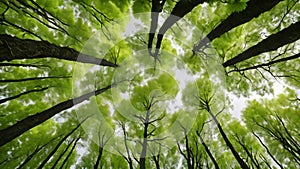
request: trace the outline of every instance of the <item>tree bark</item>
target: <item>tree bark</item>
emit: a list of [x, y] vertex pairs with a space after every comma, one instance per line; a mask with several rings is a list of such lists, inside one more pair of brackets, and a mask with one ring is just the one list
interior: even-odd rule
[[238, 26], [243, 24], [249, 21], [263, 13], [269, 10], [279, 3], [279, 2], [283, 0], [263, 0], [265, 1], [257, 0], [251, 0], [247, 2], [247, 6], [246, 9], [240, 12], [235, 12], [233, 13], [223, 21], [213, 30], [203, 39], [199, 41], [197, 45], [194, 46], [193, 51], [196, 52], [209, 41], [213, 41], [214, 39], [219, 37], [223, 34]]
[[155, 50], [154, 57], [157, 57], [160, 49], [162, 40], [164, 35], [169, 28], [170, 28], [179, 20], [194, 9], [194, 8], [200, 4], [205, 2], [205, 0], [181, 0], [177, 2], [170, 15], [165, 21], [160, 29], [158, 34], [157, 37], [156, 49]]
[[94, 169], [98, 169], [98, 167], [100, 163], [101, 158], [103, 153], [103, 146], [102, 148], [99, 144], [99, 154], [98, 154], [96, 162], [94, 166]]
[[36, 114], [29, 116], [13, 125], [5, 129], [0, 130], [0, 138], [2, 138], [0, 141], [0, 147], [4, 145], [32, 128], [44, 122], [60, 112], [68, 109], [88, 99], [93, 96], [98, 95], [110, 89], [114, 85], [109, 85], [105, 87], [95, 91], [86, 94], [73, 99], [68, 100], [60, 103], [48, 109]]
[[188, 167], [188, 169], [193, 169], [194, 167], [193, 158], [191, 153], [193, 152], [190, 150], [189, 141], [187, 134], [186, 129], [184, 129], [185, 141], [185, 146], [187, 154], [187, 159], [186, 159]]
[[152, 0], [151, 17], [151, 22], [149, 34], [148, 43], [148, 51], [151, 56], [152, 54], [152, 45], [155, 34], [157, 28], [158, 22], [159, 13], [162, 11], [164, 4], [166, 0]]
[[280, 47], [293, 42], [299, 39], [300, 37], [300, 32], [299, 34], [300, 26], [300, 22], [297, 22], [279, 32], [275, 34], [273, 34], [256, 45], [251, 47], [237, 56], [223, 63], [223, 66], [226, 67], [231, 66], [235, 64], [251, 58], [265, 52], [275, 50]]
[[153, 156], [153, 160], [155, 163], [156, 169], [160, 169], [159, 158], [159, 153], [157, 156]]
[[4, 34], [0, 34], [0, 62], [5, 61], [9, 61], [17, 59], [25, 59], [48, 58], [54, 58], [85, 63], [88, 63], [97, 65], [113, 67], [118, 67], [118, 65], [114, 63], [108, 61], [104, 59], [94, 57], [80, 53], [75, 50], [71, 48], [65, 47], [60, 47], [50, 43], [46, 41], [38, 41], [26, 39], [22, 39], [8, 35]]

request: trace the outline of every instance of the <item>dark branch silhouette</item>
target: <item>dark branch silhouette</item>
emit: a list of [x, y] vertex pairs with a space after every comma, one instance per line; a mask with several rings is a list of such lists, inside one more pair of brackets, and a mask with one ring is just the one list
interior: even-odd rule
[[36, 114], [29, 116], [13, 125], [4, 129], [0, 130], [0, 138], [2, 138], [0, 141], [0, 146], [2, 146], [34, 127], [44, 122], [60, 112], [68, 109], [88, 99], [93, 96], [98, 95], [108, 90], [116, 84], [112, 84], [114, 85], [109, 85], [105, 87], [95, 91], [85, 94], [76, 98], [65, 101], [58, 104], [48, 109]]
[[152, 45], [155, 34], [157, 28], [158, 22], [159, 13], [162, 11], [164, 4], [166, 0], [152, 0], [151, 17], [151, 22], [149, 34], [148, 45], [148, 51], [151, 56], [152, 54]]
[[202, 129], [203, 131], [204, 124], [204, 122], [200, 130], [197, 130], [196, 133], [199, 138], [201, 143], [205, 149], [206, 152], [212, 161], [216, 169], [219, 169], [220, 168], [215, 158], [204, 141], [203, 137], [201, 135]]
[[80, 53], [75, 50], [71, 48], [65, 47], [60, 47], [56, 45], [50, 43], [46, 41], [38, 41], [26, 39], [22, 39], [8, 35], [4, 34], [0, 34], [0, 62], [5, 61], [9, 61], [17, 59], [25, 59], [48, 58], [54, 58], [85, 63], [88, 63], [97, 65], [113, 67], [119, 67], [114, 63], [110, 62], [104, 59], [95, 57]]
[[300, 32], [299, 34], [300, 26], [300, 22], [297, 22], [279, 32], [275, 34], [270, 35], [269, 37], [263, 40], [259, 43], [256, 45], [251, 47], [243, 52], [237, 56], [223, 63], [223, 66], [226, 67], [231, 66], [235, 64], [251, 58], [265, 52], [275, 50], [280, 47], [293, 42], [299, 39], [300, 37]]
[[283, 0], [263, 0], [265, 1], [257, 0], [251, 0], [247, 2], [247, 6], [246, 9], [240, 12], [234, 12], [223, 21], [215, 28], [203, 39], [199, 41], [197, 45], [194, 46], [193, 50], [194, 52], [198, 52], [201, 47], [205, 46], [208, 42], [208, 41], [212, 41], [217, 38], [221, 36], [223, 34], [238, 26], [243, 24], [249, 21], [263, 13], [269, 10], [279, 3], [279, 2]]
[[35, 77], [31, 78], [17, 79], [6, 79], [0, 80], [0, 83], [5, 83], [18, 82], [22, 82], [36, 80], [52, 79], [61, 78], [71, 78], [71, 76], [54, 76], [52, 77]]
[[[81, 137], [78, 137], [75, 141], [75, 142], [72, 147], [70, 151], [62, 163], [59, 169], [62, 169], [67, 162], [74, 150], [77, 144]], [[66, 168], [68, 168], [67, 166]]]
[[240, 72], [254, 69], [261, 68], [266, 66], [270, 66], [277, 63], [288, 61], [299, 58], [300, 57], [300, 53], [298, 54], [287, 57], [279, 59], [274, 60], [267, 63], [264, 63], [248, 67], [240, 69], [237, 69], [231, 70], [227, 73], [236, 72]]
[[[218, 120], [217, 121], [216, 115], [214, 115], [210, 108], [210, 106], [213, 96], [209, 96], [208, 92], [204, 92], [203, 97], [198, 96], [199, 105], [200, 109], [204, 109], [208, 112], [215, 124], [216, 124], [219, 131], [223, 139], [228, 147], [239, 164], [241, 168], [245, 169], [249, 169], [248, 165], [245, 162], [241, 157], [234, 147], [233, 145], [225, 133], [221, 125]], [[218, 114], [223, 111], [223, 109], [218, 113], [216, 114]]]
[[[45, 168], [44, 167], [47, 163], [49, 159], [53, 156], [56, 151], [57, 153], [58, 148], [62, 145], [64, 141], [66, 141], [68, 137], [74, 133], [81, 125], [82, 124], [91, 116], [89, 116], [82, 121], [72, 130], [60, 140], [57, 144], [53, 149], [51, 152], [49, 152], [48, 156], [42, 161], [38, 168], [39, 169]], [[73, 139], [72, 143], [74, 141]]]
[[45, 87], [43, 88], [30, 90], [23, 92], [11, 97], [5, 98], [0, 100], [0, 104], [4, 103], [11, 100], [15, 99], [27, 94], [36, 92], [40, 92], [48, 89], [50, 87]]
[[194, 9], [194, 8], [200, 4], [205, 2], [205, 0], [182, 0], [177, 2], [170, 15], [165, 21], [159, 31], [157, 37], [157, 39], [155, 53], [151, 55], [155, 58], [157, 58], [161, 45], [161, 43], [163, 39], [163, 37], [167, 30], [170, 28], [179, 20]]

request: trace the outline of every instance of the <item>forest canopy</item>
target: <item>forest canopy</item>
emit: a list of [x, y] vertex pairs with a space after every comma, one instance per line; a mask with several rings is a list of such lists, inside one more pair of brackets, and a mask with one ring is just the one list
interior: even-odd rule
[[211, 168], [271, 168], [300, 168], [300, 39], [300, 5], [299, 0], [92, 0], [1, 0], [0, 7], [0, 168], [6, 169], [17, 168], [145, 168], [186, 168], [190, 169]]

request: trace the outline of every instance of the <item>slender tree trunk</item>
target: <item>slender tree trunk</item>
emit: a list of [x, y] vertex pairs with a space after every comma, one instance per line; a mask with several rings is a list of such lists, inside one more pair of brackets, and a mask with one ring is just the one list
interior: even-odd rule
[[151, 22], [149, 34], [148, 45], [148, 51], [151, 56], [152, 54], [152, 45], [155, 34], [157, 28], [158, 22], [159, 13], [162, 11], [164, 4], [166, 0], [152, 0], [151, 17]]
[[[242, 147], [243, 148], [247, 155], [250, 159], [257, 169], [260, 169], [260, 165], [259, 164], [255, 158], [255, 156], [253, 156], [253, 155], [248, 149], [245, 144], [241, 141], [239, 137], [236, 135], [236, 140]], [[252, 168], [254, 168], [253, 166]]]
[[[295, 148], [292, 149], [299, 155], [300, 155], [300, 146], [299, 144], [290, 133], [286, 126], [284, 122], [278, 114], [276, 114], [276, 117], [280, 123], [284, 130], [286, 134], [286, 139], [287, 141], [285, 142], [289, 142], [291, 143], [290, 146]], [[285, 138], [285, 136], [281, 136], [284, 138]]]
[[26, 39], [22, 39], [8, 35], [4, 34], [0, 34], [0, 62], [5, 61], [9, 61], [17, 59], [25, 59], [48, 58], [54, 58], [85, 63], [88, 63], [97, 65], [113, 67], [117, 67], [117, 65], [104, 59], [94, 57], [80, 53], [75, 50], [71, 48], [65, 47], [60, 47], [50, 43], [46, 41], [38, 41]]
[[155, 163], [156, 169], [160, 169], [159, 158], [159, 153], [157, 156], [153, 156], [153, 160]]
[[168, 29], [172, 27], [174, 24], [188, 13], [192, 11], [194, 8], [200, 4], [205, 2], [205, 0], [181, 0], [177, 2], [170, 15], [165, 21], [160, 29], [158, 34], [157, 37], [156, 47], [155, 51], [154, 56], [157, 57], [160, 49], [162, 40], [164, 35]]
[[96, 162], [94, 166], [94, 169], [98, 169], [98, 167], [100, 163], [101, 158], [103, 153], [103, 147], [99, 146], [99, 154], [98, 154]]
[[260, 155], [260, 157], [269, 169], [273, 169], [272, 168], [267, 159], [265, 159], [267, 158], [262, 155]]
[[207, 35], [205, 39], [200, 40], [198, 44], [194, 46], [193, 51], [196, 52], [203, 46], [205, 46], [208, 41], [212, 41], [216, 38], [220, 37], [223, 34], [238, 26], [243, 24], [249, 21], [263, 13], [269, 10], [279, 3], [279, 2], [283, 0], [251, 0], [247, 2], [247, 6], [246, 9], [240, 12], [235, 12], [233, 13], [223, 21], [213, 30]]
[[20, 169], [24, 167], [26, 163], [27, 164], [40, 150], [41, 150], [51, 142], [55, 140], [56, 139], [57, 139], [57, 137], [53, 139], [50, 140], [50, 141], [43, 145], [38, 147], [29, 155], [27, 157], [17, 168], [18, 169]]
[[82, 137], [78, 137], [72, 147], [66, 158], [64, 160], [59, 169], [62, 169], [63, 167], [67, 162], [69, 158], [73, 152], [75, 148], [77, 143], [80, 139]]
[[129, 148], [127, 142], [127, 138], [125, 125], [124, 123], [120, 123], [121, 127], [123, 131], [124, 138], [123, 139], [127, 155], [127, 157], [124, 155], [122, 155], [128, 163], [130, 169], [133, 169], [133, 162], [131, 157], [130, 154]]
[[280, 164], [279, 160], [278, 162], [277, 160], [270, 151], [268, 147], [267, 147], [256, 133], [252, 131], [252, 134], [257, 138], [260, 143], [266, 150], [268, 154], [275, 163], [282, 169], [284, 169], [284, 167]]
[[99, 128], [98, 137], [98, 141], [99, 145], [98, 154], [96, 161], [94, 165], [94, 169], [97, 169], [99, 167], [100, 161], [102, 157], [103, 152], [103, 148], [105, 145], [105, 144], [103, 140], [105, 135], [106, 134], [102, 135], [102, 142], [101, 139], [100, 134], [100, 130]]
[[300, 32], [299, 34], [300, 26], [300, 22], [297, 22], [279, 32], [275, 34], [270, 35], [269, 37], [263, 40], [259, 43], [256, 45], [251, 47], [243, 52], [237, 56], [223, 63], [223, 66], [226, 67], [231, 66], [235, 64], [251, 58], [265, 52], [271, 51], [275, 50], [280, 47], [293, 42], [299, 39], [300, 39]]
[[249, 169], [249, 168], [245, 162], [243, 160], [235, 149], [232, 144], [223, 130], [223, 129], [219, 123], [215, 116], [211, 111], [209, 107], [207, 107], [207, 110], [208, 112], [211, 116], [213, 120], [216, 124], [218, 128], [220, 133], [226, 144], [229, 148], [237, 161], [241, 167], [241, 168], [245, 169]]
[[199, 138], [201, 143], [205, 149], [205, 150], [212, 161], [216, 169], [220, 169], [219, 168], [218, 164], [211, 152], [208, 147], [205, 143], [202, 137], [198, 131], [197, 130], [197, 134]]
[[35, 89], [23, 92], [17, 95], [3, 99], [0, 100], [0, 104], [1, 104], [8, 101], [15, 99], [27, 94], [36, 92], [40, 92], [48, 89], [50, 87], [46, 87], [39, 89]]
[[4, 129], [0, 130], [0, 138], [2, 138], [0, 141], [0, 146], [2, 146], [7, 143], [34, 127], [44, 122], [60, 112], [68, 109], [88, 99], [93, 96], [98, 95], [110, 89], [114, 85], [109, 85], [105, 87], [100, 89], [93, 92], [88, 93], [73, 99], [68, 100], [60, 103], [46, 110], [36, 114], [29, 116], [13, 125]]
[[195, 167], [193, 167], [194, 165], [192, 161], [193, 161], [192, 158], [191, 151], [189, 146], [189, 142], [187, 134], [186, 129], [184, 129], [185, 141], [185, 146], [187, 154], [187, 159], [186, 159], [187, 161], [188, 169], [192, 169]]
[[63, 156], [67, 151], [76, 139], [75, 138], [73, 139], [72, 140], [67, 146], [64, 150], [58, 157], [51, 168], [51, 169], [55, 169], [56, 166]]
[[43, 168], [48, 161], [54, 154], [66, 139], [72, 134], [80, 127], [82, 123], [87, 120], [87, 118], [85, 119], [81, 122], [72, 130], [64, 137], [62, 138], [56, 146], [48, 155], [42, 162], [39, 166], [38, 169], [43, 169]]
[[147, 152], [148, 136], [148, 129], [149, 121], [150, 109], [147, 109], [144, 125], [143, 140], [142, 147], [142, 151], [140, 157], [140, 169], [146, 169], [146, 156]]
[[279, 130], [272, 126], [274, 130], [273, 130], [270, 128], [264, 126], [256, 122], [255, 121], [256, 125], [257, 125], [267, 132], [268, 132], [269, 135], [275, 139], [279, 141], [279, 142], [285, 150], [287, 150], [290, 154], [294, 156], [295, 160], [298, 162], [300, 162], [300, 160], [299, 156], [300, 152], [296, 150], [298, 149], [296, 148], [289, 143], [289, 141], [286, 136], [283, 135]]

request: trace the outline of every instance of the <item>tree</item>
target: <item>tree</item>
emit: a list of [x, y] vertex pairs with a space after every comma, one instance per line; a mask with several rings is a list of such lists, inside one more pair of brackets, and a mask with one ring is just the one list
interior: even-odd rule
[[[61, 47], [48, 43], [50, 42], [44, 41], [22, 40], [18, 38], [7, 35], [0, 35], [1, 47], [1, 52], [0, 61], [9, 61], [17, 59], [23, 59], [44, 58], [49, 57], [68, 60], [94, 64], [98, 65], [114, 67], [117, 67], [117, 65], [106, 60], [105, 59], [97, 58], [80, 53], [70, 48], [65, 47]], [[31, 48], [27, 48], [28, 45]]]
[[[298, 119], [299, 117], [296, 112], [299, 111], [299, 103], [289, 100], [292, 100], [294, 94], [290, 91], [289, 95], [280, 95], [277, 99], [269, 100], [264, 100], [260, 103], [256, 101], [251, 102], [248, 108], [245, 110], [244, 115], [245, 120], [247, 120], [247, 125], [252, 128], [252, 131], [255, 136], [266, 149], [270, 153], [272, 158], [281, 168], [284, 164], [290, 167], [296, 167], [299, 162], [299, 138], [296, 133], [297, 131], [293, 129], [299, 127], [293, 121]], [[287, 156], [291, 156], [291, 161], [285, 164], [284, 160]], [[289, 105], [294, 102], [295, 106], [291, 107], [285, 107], [285, 105]], [[250, 114], [251, 112], [255, 112], [254, 114]], [[264, 123], [264, 121], [268, 121], [268, 123]]]
[[[300, 5], [297, 0], [205, 0], [138, 0], [134, 1], [104, 0], [100, 1], [90, 0], [57, 1], [35, 0], [1, 0], [0, 6], [0, 168], [158, 168], [286, 168], [300, 168], [299, 109], [299, 91], [300, 75], [299, 44], [300, 32], [299, 17]], [[234, 97], [241, 96], [248, 100], [241, 116], [237, 118], [236, 107], [242, 106], [229, 101]], [[279, 83], [288, 85], [284, 91], [275, 91]], [[274, 98], [259, 99], [260, 95]]]

